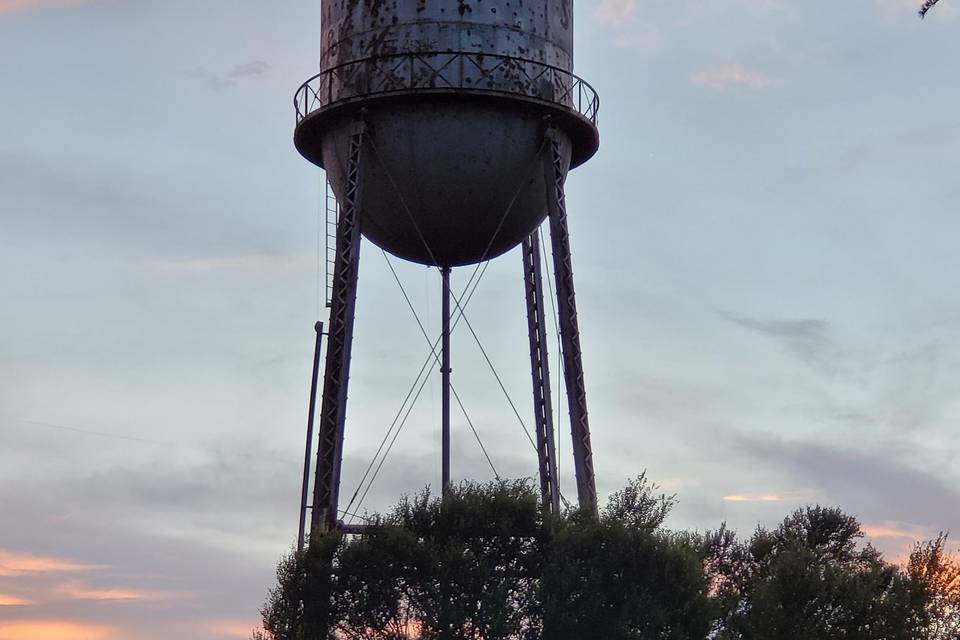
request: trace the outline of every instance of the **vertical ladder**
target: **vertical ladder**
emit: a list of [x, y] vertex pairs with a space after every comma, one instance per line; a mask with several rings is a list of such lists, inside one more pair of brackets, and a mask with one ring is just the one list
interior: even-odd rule
[[336, 260], [336, 247], [337, 227], [340, 215], [340, 206], [327, 176], [326, 183], [325, 198], [325, 306], [330, 309], [332, 299], [334, 276], [334, 267]]

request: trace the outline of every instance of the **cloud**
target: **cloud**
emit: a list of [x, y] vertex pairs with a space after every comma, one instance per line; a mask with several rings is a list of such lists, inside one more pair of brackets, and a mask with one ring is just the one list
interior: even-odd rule
[[73, 600], [121, 601], [128, 600], [141, 600], [147, 598], [146, 594], [142, 592], [124, 589], [102, 589], [94, 588], [79, 582], [69, 582], [59, 585], [55, 590], [55, 594], [62, 597]]
[[[3, 215], [5, 250], [31, 247], [31, 254], [39, 260], [46, 250], [61, 258], [84, 259], [87, 265], [102, 260], [113, 269], [115, 260], [136, 262], [172, 260], [171, 267], [179, 260], [190, 260], [199, 256], [220, 259], [253, 253], [275, 256], [287, 254], [291, 242], [282, 226], [237, 225], [234, 211], [190, 196], [170, 185], [163, 184], [159, 193], [155, 182], [145, 183], [119, 169], [107, 175], [83, 166], [64, 166], [39, 157], [0, 150], [0, 211]], [[50, 229], [57, 229], [59, 238], [70, 238], [70, 242], [49, 243]], [[8, 251], [3, 257], [16, 256], [16, 252]]]
[[600, 0], [593, 13], [594, 18], [605, 25], [613, 27], [619, 27], [627, 20], [633, 17], [636, 8], [637, 0]]
[[51, 557], [47, 557], [9, 551], [0, 549], [0, 576], [4, 577], [13, 576], [19, 576], [34, 573], [63, 572], [70, 572], [85, 571], [102, 568], [101, 566], [82, 564], [67, 560]]
[[[205, 461], [190, 462], [198, 453], [170, 455], [168, 446], [158, 450], [155, 461], [88, 470], [78, 469], [54, 480], [36, 475], [17, 487], [0, 484], [0, 499], [6, 519], [25, 526], [0, 527], [0, 542], [11, 548], [63, 548], [58, 557], [3, 551], [1, 564], [8, 581], [0, 577], [0, 591], [17, 599], [42, 604], [42, 615], [69, 616], [80, 610], [92, 626], [75, 621], [26, 622], [0, 627], [0, 640], [112, 640], [116, 638], [206, 640], [241, 637], [224, 632], [216, 636], [207, 629], [210, 618], [227, 620], [256, 619], [256, 611], [272, 581], [276, 559], [286, 550], [296, 531], [297, 473], [299, 455], [271, 458], [268, 444], [229, 453], [206, 452]], [[97, 572], [81, 576], [75, 572], [96, 568]], [[246, 624], [244, 637], [249, 638], [253, 624]], [[69, 530], [60, 523], [69, 517]], [[110, 566], [100, 568], [108, 557]]]
[[[62, 476], [32, 475], [17, 485], [0, 483], [0, 500], [6, 517], [25, 526], [0, 527], [0, 543], [11, 549], [63, 549], [57, 558], [17, 553], [15, 569], [46, 569], [0, 582], [0, 591], [17, 598], [43, 604], [43, 614], [68, 617], [82, 610], [86, 620], [106, 627], [88, 629], [91, 640], [119, 638], [201, 640], [249, 638], [267, 590], [273, 584], [276, 561], [295, 539], [303, 444], [298, 435], [292, 447], [277, 449], [276, 433], [268, 440], [251, 442], [233, 441], [221, 448], [185, 449], [156, 448], [155, 457], [137, 447], [135, 459], [92, 469], [60, 465]], [[360, 511], [394, 503], [402, 491], [416, 491], [432, 478], [436, 466], [417, 451], [395, 450]], [[6, 636], [21, 640], [45, 638], [79, 640], [85, 637], [80, 629], [20, 627]], [[344, 463], [344, 501], [357, 484], [369, 458], [367, 453], [347, 453]], [[470, 442], [455, 442], [455, 458], [465, 460], [459, 469], [465, 477], [484, 477], [481, 458], [456, 454]], [[512, 477], [523, 474], [506, 455], [497, 459], [499, 469]], [[52, 569], [91, 569], [109, 561], [109, 565], [89, 575], [59, 574]], [[15, 441], [0, 453], [0, 465], [21, 446]], [[523, 452], [521, 465], [535, 472], [535, 459]], [[54, 453], [55, 461], [62, 456], [82, 456], [74, 448]], [[90, 439], [93, 447], [101, 446], [102, 438]], [[69, 529], [61, 524], [69, 517]]]
[[164, 272], [206, 272], [233, 269], [255, 269], [259, 270], [272, 269], [299, 269], [309, 267], [313, 265], [311, 256], [304, 255], [280, 255], [261, 253], [249, 253], [240, 255], [219, 257], [201, 257], [176, 260], [155, 260], [145, 263], [149, 268]]
[[264, 61], [256, 60], [235, 67], [226, 74], [226, 78], [237, 79], [247, 77], [258, 77], [266, 75], [271, 68], [270, 64]]
[[911, 523], [890, 521], [874, 524], [863, 524], [863, 531], [868, 537], [876, 539], [887, 538], [903, 539], [912, 542], [929, 539], [936, 533], [929, 527]]
[[0, 606], [24, 606], [28, 605], [33, 604], [31, 601], [11, 595], [0, 593]]
[[89, 2], [92, 0], [0, 0], [0, 14], [4, 13], [34, 9], [43, 8], [75, 5]]
[[832, 340], [830, 334], [830, 325], [827, 320], [818, 318], [784, 319], [758, 319], [722, 312], [721, 316], [734, 324], [772, 339], [780, 343], [784, 349], [809, 365], [825, 373], [834, 374], [841, 368], [846, 356]]
[[781, 12], [786, 4], [780, 0], [646, 0], [642, 5], [635, 0], [599, 0], [591, 15], [598, 26], [610, 32], [611, 36], [608, 41], [617, 48], [649, 53], [659, 50], [668, 44], [681, 43], [680, 33], [694, 29], [699, 25], [721, 21], [732, 24], [747, 19], [774, 12]]
[[259, 78], [267, 75], [272, 67], [269, 63], [261, 60], [257, 60], [238, 65], [227, 71], [222, 73], [213, 72], [201, 66], [185, 73], [186, 76], [202, 81], [210, 90], [218, 92], [234, 86], [241, 80], [251, 78]]
[[856, 172], [874, 163], [882, 163], [887, 167], [899, 162], [915, 163], [918, 158], [929, 158], [931, 153], [954, 149], [960, 141], [960, 126], [951, 123], [928, 125], [901, 131], [895, 134], [878, 137], [851, 148], [838, 158], [838, 167], [841, 171]]
[[694, 72], [690, 76], [690, 82], [695, 85], [716, 89], [723, 89], [731, 87], [744, 87], [752, 89], [765, 89], [779, 86], [783, 83], [781, 79], [753, 70], [749, 69], [737, 64], [722, 64], [709, 66]]
[[[960, 494], [947, 471], [941, 468], [924, 469], [911, 466], [902, 449], [871, 449], [869, 442], [851, 446], [792, 440], [764, 434], [752, 434], [735, 437], [740, 452], [749, 458], [751, 464], [764, 466], [782, 473], [793, 482], [811, 487], [821, 500], [847, 508], [863, 522], [876, 523], [869, 526], [879, 540], [900, 540], [926, 532], [960, 530]], [[891, 544], [884, 548], [900, 551], [903, 544]], [[927, 523], [922, 525], [904, 523]]]
[[736, 494], [723, 496], [722, 500], [726, 502], [739, 503], [776, 503], [790, 501], [808, 501], [814, 497], [815, 493], [811, 491], [794, 491], [792, 492], [763, 494], [765, 493], [750, 493]]
[[612, 32], [611, 41], [615, 47], [648, 53], [660, 48], [663, 38], [660, 28], [649, 22], [636, 19], [636, 12], [637, 0], [600, 0], [593, 12], [592, 16], [601, 26]]
[[660, 48], [663, 40], [661, 32], [656, 28], [651, 25], [641, 23], [630, 29], [626, 29], [620, 30], [613, 35], [613, 44], [618, 48], [648, 53]]
[[690, 477], [675, 477], [662, 480], [658, 480], [656, 483], [659, 488], [668, 491], [678, 491], [678, 490], [698, 487], [702, 485], [702, 479]]
[[247, 620], [215, 620], [207, 623], [206, 628], [211, 635], [218, 638], [250, 638], [253, 630], [260, 628], [258, 622]]
[[20, 620], [16, 621], [0, 622], [0, 640], [113, 640], [120, 637], [116, 629], [108, 626], [76, 622]]
[[864, 524], [862, 528], [865, 535], [870, 538], [873, 544], [884, 549], [889, 556], [893, 556], [893, 561], [902, 564], [907, 562], [915, 544], [922, 541], [933, 539], [939, 531], [930, 527], [912, 523], [895, 522], [882, 522], [874, 524]]

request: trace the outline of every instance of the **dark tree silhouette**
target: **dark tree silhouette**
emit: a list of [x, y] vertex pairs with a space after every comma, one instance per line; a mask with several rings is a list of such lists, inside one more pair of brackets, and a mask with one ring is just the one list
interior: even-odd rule
[[921, 640], [960, 640], [960, 562], [946, 552], [947, 534], [941, 534], [936, 540], [916, 544], [908, 562], [907, 569], [912, 579], [924, 589], [925, 611], [928, 621]]
[[881, 554], [871, 546], [858, 544], [863, 535], [857, 520], [839, 510], [816, 506], [798, 510], [774, 530], [759, 528], [747, 542], [739, 543], [725, 535], [713, 537], [708, 547], [714, 560], [707, 567], [717, 567], [718, 596], [723, 604], [723, 615], [715, 624], [716, 638], [724, 640], [786, 640], [790, 639], [917, 640], [924, 625], [922, 589], [897, 567], [883, 561]]
[[945, 552], [946, 536], [916, 546], [905, 568], [886, 562], [878, 551], [864, 542], [858, 520], [838, 509], [813, 506], [797, 510], [774, 529], [759, 528], [744, 541], [725, 527], [706, 533], [669, 531], [664, 524], [675, 501], [641, 476], [611, 497], [599, 516], [571, 510], [559, 515], [546, 515], [530, 482], [463, 483], [442, 500], [427, 492], [403, 500], [389, 513], [375, 517], [362, 537], [330, 532], [314, 538], [306, 552], [287, 555], [277, 568], [278, 581], [262, 609], [264, 630], [253, 637], [266, 640], [685, 640], [960, 640], [960, 565]]

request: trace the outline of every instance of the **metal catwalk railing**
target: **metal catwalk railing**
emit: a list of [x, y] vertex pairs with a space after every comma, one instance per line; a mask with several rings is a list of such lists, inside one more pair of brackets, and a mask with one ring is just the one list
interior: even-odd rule
[[448, 91], [467, 91], [519, 97], [569, 109], [596, 126], [600, 100], [595, 90], [585, 81], [567, 70], [540, 62], [496, 54], [465, 52], [416, 52], [380, 56], [352, 61], [323, 71], [305, 82], [295, 94], [297, 124], [312, 113], [343, 101], [385, 94]]

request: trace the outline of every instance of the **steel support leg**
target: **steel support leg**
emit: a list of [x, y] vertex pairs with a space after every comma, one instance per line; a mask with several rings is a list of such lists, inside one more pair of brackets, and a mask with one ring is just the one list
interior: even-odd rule
[[362, 185], [362, 156], [366, 126], [359, 120], [349, 142], [349, 155], [346, 176], [346, 186], [337, 227], [336, 252], [330, 309], [327, 353], [319, 427], [319, 434], [311, 526], [313, 532], [336, 527], [338, 519], [338, 505], [348, 385], [353, 333], [361, 236], [360, 232], [359, 203]]
[[570, 244], [567, 221], [564, 186], [565, 168], [560, 151], [558, 133], [554, 125], [549, 124], [546, 131], [546, 146], [543, 160], [557, 291], [564, 373], [571, 423], [571, 429], [579, 505], [581, 509], [597, 513], [597, 497], [587, 407]]
[[450, 376], [451, 372], [450, 359], [450, 267], [441, 267], [442, 279], [442, 359], [441, 363], [442, 385], [442, 490], [444, 497], [448, 493], [451, 481], [450, 458], [450, 416], [451, 412], [450, 395]]
[[535, 231], [523, 241], [522, 250], [532, 377], [541, 495], [544, 508], [553, 513], [559, 513], [560, 505], [549, 367], [548, 362], [548, 345], [546, 331], [539, 233]]

